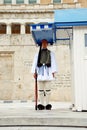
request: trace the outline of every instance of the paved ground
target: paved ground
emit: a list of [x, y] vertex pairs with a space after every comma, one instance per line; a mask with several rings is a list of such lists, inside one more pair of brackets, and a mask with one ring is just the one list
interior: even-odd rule
[[[63, 102], [62, 103], [58, 102], [52, 102], [53, 107], [51, 111], [49, 110], [43, 110], [41, 111], [37, 110], [37, 112], [34, 108], [34, 104], [36, 103], [30, 101], [28, 102], [16, 102], [16, 101], [13, 103], [4, 103], [0, 102], [0, 130], [83, 130], [87, 129], [87, 128], [83, 128], [85, 127], [87, 127], [87, 112], [73, 112], [69, 109], [71, 105], [71, 103], [67, 103]], [[74, 129], [70, 127], [68, 129], [67, 126], [75, 126], [75, 128]], [[80, 128], [76, 128], [76, 126], [79, 126]], [[32, 125], [33, 127], [33, 128], [31, 127]], [[39, 129], [38, 127], [39, 125]], [[80, 127], [84, 127], [82, 128]]]
[[[36, 104], [32, 101], [22, 101], [18, 100], [20, 101], [16, 100], [12, 101], [14, 102], [10, 101], [4, 101], [0, 100], [0, 110], [4, 108], [4, 109], [11, 108], [15, 108], [13, 109], [18, 108], [28, 108], [34, 110], [34, 106]], [[70, 108], [71, 104], [70, 102], [51, 102], [52, 106], [52, 109], [66, 109]]]
[[87, 130], [87, 128], [76, 128], [74, 127], [75, 128], [68, 127], [70, 128], [66, 127], [1, 127], [0, 130]]

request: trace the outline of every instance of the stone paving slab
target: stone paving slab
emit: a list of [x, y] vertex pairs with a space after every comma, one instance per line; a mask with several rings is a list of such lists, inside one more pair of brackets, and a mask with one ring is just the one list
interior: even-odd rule
[[34, 108], [34, 103], [32, 102], [33, 103], [27, 102], [29, 103], [21, 103], [23, 104], [17, 103], [12, 103], [14, 104], [6, 103], [7, 104], [0, 103], [0, 126], [18, 126], [16, 127], [21, 126], [38, 126], [36, 127], [41, 126], [45, 127], [47, 126], [52, 127], [56, 126], [54, 127], [63, 126], [76, 126], [87, 127], [87, 112], [72, 112], [69, 108], [70, 104], [68, 103], [63, 104], [59, 103], [53, 103], [52, 102], [53, 106], [52, 110], [37, 110], [37, 112]]
[[87, 130], [87, 128], [77, 128], [73, 127], [75, 128], [71, 127], [0, 127], [0, 130]]

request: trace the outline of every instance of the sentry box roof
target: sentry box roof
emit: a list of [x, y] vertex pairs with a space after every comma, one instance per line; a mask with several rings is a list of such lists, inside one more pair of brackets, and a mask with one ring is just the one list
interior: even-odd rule
[[53, 34], [54, 36], [53, 23], [48, 23], [46, 24], [35, 24], [31, 25], [32, 27], [32, 35], [36, 44], [41, 45], [41, 43], [42, 39], [45, 39], [49, 42], [47, 43], [53, 44], [54, 41], [53, 36], [54, 38]]
[[87, 8], [81, 8], [77, 9], [64, 9], [54, 10], [54, 23], [46, 23], [40, 24], [42, 23], [37, 24], [33, 24], [31, 25], [32, 31], [32, 35], [36, 44], [39, 45], [41, 44], [41, 40], [43, 39], [47, 39], [48, 41], [51, 45], [56, 42], [56, 29], [61, 29], [59, 28], [63, 27], [63, 29], [69, 28], [73, 26], [87, 26]]
[[80, 8], [78, 9], [67, 9], [55, 10], [54, 13], [54, 23], [58, 26], [82, 26], [87, 25], [87, 8]]

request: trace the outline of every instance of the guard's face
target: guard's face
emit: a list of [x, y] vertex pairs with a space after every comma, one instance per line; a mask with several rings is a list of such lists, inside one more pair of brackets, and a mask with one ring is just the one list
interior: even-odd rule
[[47, 48], [48, 44], [47, 40], [42, 40], [42, 48]]

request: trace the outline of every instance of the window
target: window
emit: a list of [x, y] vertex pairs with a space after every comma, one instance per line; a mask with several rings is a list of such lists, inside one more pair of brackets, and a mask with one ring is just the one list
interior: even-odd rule
[[26, 34], [30, 34], [30, 28], [29, 24], [26, 24], [25, 27], [25, 32]]
[[53, 3], [61, 3], [61, 0], [53, 0]]
[[12, 34], [20, 34], [20, 24], [12, 24], [11, 31]]
[[16, 3], [19, 4], [23, 4], [24, 2], [24, 0], [16, 0]]
[[12, 0], [4, 0], [4, 4], [11, 4], [12, 2]]
[[87, 47], [87, 34], [85, 34], [85, 47]]
[[29, 0], [29, 4], [37, 3], [36, 2], [37, 0]]
[[4, 24], [0, 24], [0, 34], [6, 34], [6, 25]]

